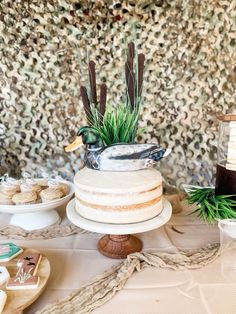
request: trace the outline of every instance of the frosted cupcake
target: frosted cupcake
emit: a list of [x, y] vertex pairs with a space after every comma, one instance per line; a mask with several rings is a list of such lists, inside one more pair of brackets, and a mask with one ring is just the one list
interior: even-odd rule
[[21, 192], [27, 192], [32, 191], [37, 193], [38, 194], [41, 192], [42, 188], [38, 185], [32, 185], [26, 184], [22, 184], [21, 187]]
[[20, 188], [21, 180], [18, 180], [10, 177], [6, 179], [6, 182], [15, 187], [18, 191], [19, 192], [20, 192]]
[[27, 179], [24, 184], [22, 184], [20, 188], [21, 188], [21, 192], [25, 192], [32, 191], [37, 193], [38, 195], [42, 189], [40, 185], [38, 185], [36, 181], [32, 179]]
[[42, 177], [38, 179], [37, 180], [38, 185], [40, 185], [42, 189], [44, 189], [48, 187], [49, 176], [50, 176], [48, 172], [44, 171], [43, 171], [41, 175], [42, 175]]
[[44, 189], [48, 187], [48, 179], [46, 178], [41, 178], [37, 180], [37, 184], [42, 188], [40, 189]]
[[63, 194], [63, 196], [67, 195], [69, 191], [69, 186], [65, 183], [61, 181], [59, 181], [56, 179], [52, 180], [49, 180], [48, 182], [48, 186], [53, 188], [57, 188], [61, 190], [62, 190]]
[[7, 193], [3, 191], [0, 191], [0, 204], [3, 205], [11, 205], [13, 204], [12, 199], [12, 195], [10, 195]]
[[56, 188], [52, 187], [48, 187], [50, 188], [45, 189], [40, 192], [40, 197], [41, 195], [42, 202], [47, 202], [59, 199], [63, 197], [63, 193], [61, 189]]
[[11, 196], [12, 196], [17, 193], [19, 192], [19, 186], [15, 185], [13, 185], [10, 183], [5, 181], [5, 183], [4, 181], [1, 185], [1, 192], [4, 192]]
[[12, 199], [13, 203], [17, 205], [26, 205], [33, 204], [37, 203], [37, 199], [38, 199], [37, 193], [32, 191], [27, 191], [29, 192], [21, 192], [14, 195]]

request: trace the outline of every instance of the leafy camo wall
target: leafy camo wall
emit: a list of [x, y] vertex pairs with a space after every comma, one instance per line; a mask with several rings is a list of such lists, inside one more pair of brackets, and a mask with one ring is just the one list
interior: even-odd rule
[[107, 81], [110, 102], [118, 102], [124, 94], [124, 61], [127, 42], [134, 39], [139, 50], [145, 52], [146, 60], [144, 91], [144, 104], [140, 126], [145, 127], [146, 131], [138, 140], [148, 142], [158, 142], [173, 149], [171, 156], [159, 165], [166, 180], [171, 184], [179, 186], [184, 183], [212, 184], [214, 175], [216, 158], [218, 123], [215, 116], [220, 112], [229, 112], [236, 108], [236, 1], [205, 0], [199, 1], [188, 0], [178, 1], [135, 1], [103, 1], [37, 0], [19, 1], [1, 0], [0, 5], [0, 148], [1, 163], [13, 172], [18, 172], [22, 169], [40, 173], [45, 168], [56, 171], [70, 178], [82, 166], [80, 158], [84, 151], [78, 151], [72, 154], [64, 153], [63, 148], [74, 136], [79, 127], [85, 123], [78, 86], [80, 82], [87, 83], [87, 58], [96, 60], [98, 82]]

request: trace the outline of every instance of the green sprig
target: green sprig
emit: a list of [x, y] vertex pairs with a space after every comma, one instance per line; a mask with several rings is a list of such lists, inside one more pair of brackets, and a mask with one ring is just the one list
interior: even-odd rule
[[132, 109], [128, 106], [122, 103], [115, 106], [108, 105], [105, 112], [103, 118], [100, 114], [96, 107], [92, 107], [92, 116], [90, 121], [90, 126], [94, 128], [98, 132], [100, 137], [105, 145], [109, 145], [119, 143], [134, 143], [138, 130], [138, 124], [139, 118], [140, 106], [136, 107]]
[[236, 200], [233, 199], [236, 195], [215, 195], [215, 188], [210, 188], [192, 187], [187, 189], [187, 200], [189, 204], [197, 204], [197, 209], [192, 213], [197, 213], [200, 218], [210, 223], [223, 219], [236, 218]]

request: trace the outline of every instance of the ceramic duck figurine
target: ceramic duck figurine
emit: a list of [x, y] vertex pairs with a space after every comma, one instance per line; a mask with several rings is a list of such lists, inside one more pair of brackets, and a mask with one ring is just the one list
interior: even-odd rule
[[104, 171], [134, 171], [144, 169], [149, 167], [164, 157], [168, 156], [171, 150], [169, 149], [165, 149], [155, 144], [115, 144], [108, 146], [104, 147], [102, 141], [97, 132], [93, 128], [89, 127], [83, 127], [79, 129], [78, 135], [73, 143], [68, 145], [65, 149], [66, 152], [70, 152], [75, 150], [84, 144], [86, 146], [85, 163], [87, 167], [92, 169]]

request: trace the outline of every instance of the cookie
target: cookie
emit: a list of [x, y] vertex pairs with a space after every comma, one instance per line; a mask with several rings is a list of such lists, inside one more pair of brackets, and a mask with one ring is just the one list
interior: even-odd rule
[[8, 280], [6, 287], [7, 290], [18, 290], [23, 289], [21, 290], [30, 289], [35, 289], [39, 286], [40, 277], [36, 276], [37, 270], [42, 257], [41, 254], [37, 253], [26, 253], [18, 260], [17, 264], [18, 270], [16, 275]]
[[42, 202], [46, 202], [62, 198], [64, 194], [63, 194], [62, 190], [57, 188], [50, 187], [46, 189], [45, 189], [40, 192], [40, 197], [41, 195]]
[[32, 191], [27, 191], [29, 192], [21, 192], [14, 195], [12, 199], [13, 203], [17, 205], [22, 205], [33, 204], [37, 203], [37, 199], [38, 199], [37, 193]]
[[1, 290], [0, 291], [0, 312], [1, 314], [3, 310], [7, 299], [7, 295], [5, 291]]
[[16, 245], [12, 243], [4, 243], [0, 244], [0, 262], [6, 262], [12, 259], [18, 255], [23, 252], [23, 249]]
[[6, 282], [10, 277], [9, 273], [6, 267], [4, 266], [0, 266], [0, 286]]

